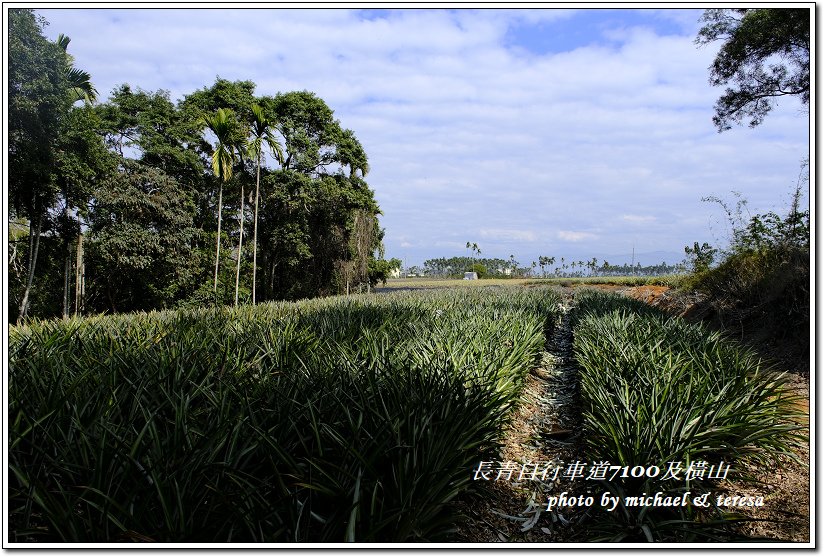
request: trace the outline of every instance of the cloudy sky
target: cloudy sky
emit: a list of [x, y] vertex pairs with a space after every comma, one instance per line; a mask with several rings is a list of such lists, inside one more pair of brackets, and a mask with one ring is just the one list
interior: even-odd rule
[[467, 255], [466, 242], [478, 243], [484, 256], [516, 259], [527, 266], [540, 255], [628, 263], [633, 247], [643, 263], [681, 261], [686, 243], [723, 240], [726, 232], [720, 207], [700, 200], [711, 194], [734, 201], [731, 191], [741, 192], [753, 212], [784, 210], [809, 148], [809, 116], [798, 101], [786, 98], [759, 128], [740, 127], [719, 135], [712, 124], [713, 104], [722, 91], [707, 84], [708, 68], [718, 47], [694, 45], [702, 10], [562, 9], [297, 10], [263, 9], [72, 9], [36, 10], [48, 20], [47, 35], [68, 34], [76, 65], [90, 72], [102, 99], [123, 82], [149, 91], [168, 90], [173, 100], [213, 83], [216, 77], [256, 82], [258, 95], [309, 89], [325, 100], [344, 127], [353, 129], [368, 153], [371, 171], [367, 177], [384, 213], [386, 256], [402, 258], [411, 266], [433, 257]]

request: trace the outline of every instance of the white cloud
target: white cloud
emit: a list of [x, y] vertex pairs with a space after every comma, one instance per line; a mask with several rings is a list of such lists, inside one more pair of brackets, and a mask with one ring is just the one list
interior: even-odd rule
[[589, 232], [579, 231], [559, 230], [557, 236], [559, 239], [571, 242], [581, 242], [587, 240], [593, 240], [598, 238], [597, 235]]
[[639, 215], [625, 214], [620, 217], [625, 221], [635, 224], [643, 224], [657, 222], [658, 218], [652, 215]]
[[[755, 130], [743, 128], [717, 135], [711, 121], [713, 103], [722, 92], [707, 85], [707, 69], [714, 55], [713, 47], [697, 48], [693, 42], [700, 10], [657, 10], [642, 24], [582, 27], [575, 10], [401, 10], [368, 19], [351, 10], [150, 10], [57, 9], [40, 11], [49, 20], [48, 35], [69, 34], [76, 65], [90, 72], [102, 97], [123, 81], [147, 90], [170, 89], [172, 100], [211, 84], [216, 77], [254, 80], [259, 94], [308, 89], [325, 99], [345, 127], [353, 129], [369, 154], [371, 171], [367, 178], [380, 204], [388, 258], [402, 249], [417, 260], [461, 254], [467, 239], [484, 239], [484, 255], [532, 259], [561, 240], [598, 253], [626, 253], [635, 239], [649, 251], [677, 251], [707, 232], [706, 222], [715, 209], [699, 200], [703, 196], [741, 190], [754, 207], [769, 206], [795, 183], [799, 161], [808, 153], [808, 117], [797, 114], [797, 101], [787, 99]], [[589, 32], [578, 46], [543, 55], [505, 46], [506, 31], [535, 24], [537, 29]], [[667, 33], [655, 31], [660, 22], [668, 23]], [[636, 238], [641, 229], [652, 232], [642, 240]]]

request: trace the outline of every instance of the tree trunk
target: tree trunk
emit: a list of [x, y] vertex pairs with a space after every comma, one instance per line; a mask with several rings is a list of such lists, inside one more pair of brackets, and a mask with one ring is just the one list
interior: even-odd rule
[[75, 280], [75, 316], [82, 314], [84, 301], [85, 279], [83, 241], [83, 234], [81, 229], [77, 243], [76, 275]]
[[240, 229], [238, 249], [237, 259], [235, 293], [235, 300], [234, 305], [237, 306], [238, 304], [239, 282], [242, 254], [243, 230], [244, 226], [244, 188], [241, 182], [240, 213]]
[[218, 218], [218, 222], [216, 246], [216, 258], [215, 262], [214, 285], [214, 293], [217, 294], [217, 289], [219, 265], [220, 248], [222, 216], [222, 199], [223, 183], [221, 182], [219, 193]]
[[66, 247], [66, 252], [64, 268], [63, 299], [62, 310], [64, 320], [68, 320], [70, 309], [70, 278], [72, 251], [70, 242], [67, 242]]
[[42, 228], [43, 215], [41, 213], [38, 218], [36, 228], [33, 221], [30, 221], [29, 244], [29, 265], [27, 282], [23, 297], [20, 306], [20, 310], [17, 322], [19, 324], [27, 315], [30, 292], [32, 287], [38, 253], [40, 236]]
[[[70, 239], [65, 239], [65, 247], [66, 251], [65, 255], [64, 272], [62, 311], [63, 320], [68, 320], [70, 309], [70, 279], [72, 248]], [[68, 222], [68, 198], [64, 191], [64, 196], [65, 202], [63, 210], [64, 219]]]
[[260, 153], [258, 153], [256, 187], [255, 197], [254, 220], [253, 245], [253, 272], [252, 295], [252, 304], [256, 305], [256, 281], [257, 259], [257, 234], [258, 216], [259, 194], [260, 170]]
[[272, 260], [267, 267], [269, 272], [269, 278], [268, 282], [269, 286], [268, 296], [271, 300], [275, 298], [275, 266]]

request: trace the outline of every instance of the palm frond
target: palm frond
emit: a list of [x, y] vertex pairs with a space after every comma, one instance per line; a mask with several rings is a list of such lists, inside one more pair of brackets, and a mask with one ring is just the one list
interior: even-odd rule
[[213, 114], [208, 114], [201, 117], [200, 123], [209, 129], [216, 137], [218, 142], [212, 156], [212, 165], [213, 171], [216, 176], [224, 181], [231, 179], [233, 173], [232, 166], [235, 160], [234, 147], [231, 143], [231, 137], [234, 130], [235, 122], [234, 114], [233, 110], [220, 108]]

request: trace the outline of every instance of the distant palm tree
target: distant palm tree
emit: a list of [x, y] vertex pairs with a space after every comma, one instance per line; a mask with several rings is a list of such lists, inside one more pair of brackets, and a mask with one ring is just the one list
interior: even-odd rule
[[212, 158], [212, 169], [220, 184], [218, 206], [218, 221], [214, 281], [214, 292], [217, 293], [222, 216], [222, 196], [224, 183], [231, 179], [233, 172], [232, 166], [235, 159], [234, 146], [231, 142], [232, 132], [235, 124], [233, 110], [220, 108], [215, 114], [203, 116], [202, 123], [217, 137], [217, 143]]
[[249, 154], [256, 157], [257, 169], [255, 199], [253, 245], [253, 272], [252, 295], [252, 304], [256, 304], [256, 273], [257, 237], [260, 173], [262, 151], [264, 143], [268, 146], [274, 157], [282, 164], [283, 154], [281, 147], [274, 135], [275, 127], [275, 122], [267, 117], [259, 105], [255, 104], [252, 107], [251, 132], [252, 138], [248, 145]]
[[477, 243], [473, 243], [467, 242], [465, 247], [473, 252], [473, 262], [471, 270], [473, 273], [475, 270], [475, 255], [480, 255], [481, 251]]

